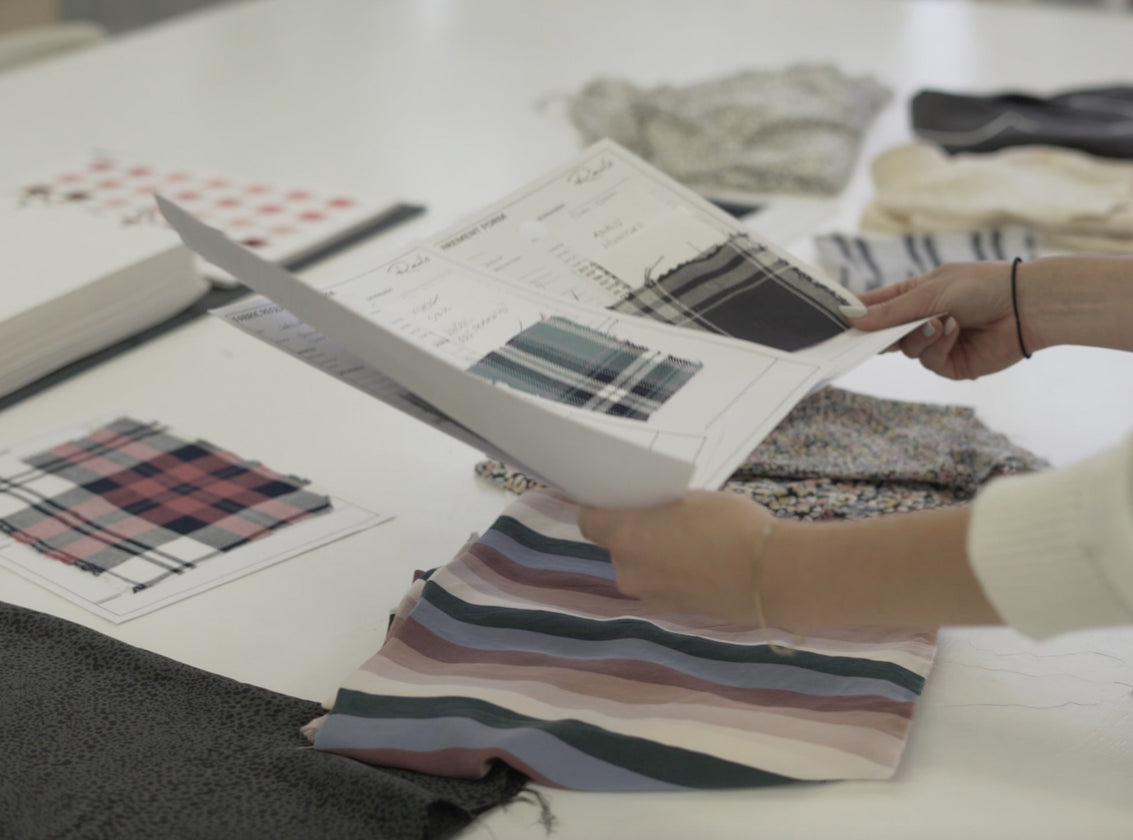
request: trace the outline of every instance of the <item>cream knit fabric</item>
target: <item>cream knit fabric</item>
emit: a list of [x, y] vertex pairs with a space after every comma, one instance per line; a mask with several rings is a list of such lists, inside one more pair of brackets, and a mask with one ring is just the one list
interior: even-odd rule
[[1077, 629], [1133, 623], [1133, 433], [1123, 443], [1076, 464], [1023, 476], [1006, 477], [993, 481], [976, 497], [967, 544], [971, 564], [987, 595], [1005, 621], [1027, 635], [1040, 639]]
[[877, 193], [862, 215], [861, 226], [864, 231], [894, 233], [953, 231], [1021, 225], [1035, 230], [1049, 249], [1125, 254], [1133, 253], [1133, 162], [1104, 159], [1073, 150], [1046, 146], [1015, 147], [991, 153], [946, 155], [940, 148], [922, 142], [892, 148], [876, 158], [871, 169]]

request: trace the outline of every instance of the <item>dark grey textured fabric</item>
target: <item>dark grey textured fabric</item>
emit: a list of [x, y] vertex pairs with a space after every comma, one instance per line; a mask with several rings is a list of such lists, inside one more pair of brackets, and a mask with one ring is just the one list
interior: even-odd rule
[[928, 90], [915, 94], [910, 104], [912, 126], [917, 136], [940, 145], [950, 152], [986, 152], [1019, 145], [1050, 145], [1066, 147], [1105, 157], [1133, 158], [1133, 87], [1120, 85], [1067, 91], [1048, 97], [1012, 92], [983, 96]]
[[500, 764], [481, 780], [453, 780], [367, 765], [342, 756], [315, 752], [299, 729], [322, 710], [319, 705], [224, 678], [121, 643], [92, 630], [43, 614], [0, 602], [0, 836], [6, 840], [49, 838], [108, 840], [196, 838], [207, 839], [365, 838], [369, 840], [451, 837], [487, 809], [510, 801], [524, 786], [526, 777]]

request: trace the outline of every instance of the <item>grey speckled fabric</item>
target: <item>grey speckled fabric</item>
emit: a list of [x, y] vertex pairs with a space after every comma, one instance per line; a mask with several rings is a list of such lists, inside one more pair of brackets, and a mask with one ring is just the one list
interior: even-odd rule
[[622, 79], [596, 78], [568, 99], [568, 115], [586, 145], [604, 137], [611, 138], [691, 188], [713, 196], [777, 193], [832, 195], [844, 188], [856, 161], [862, 135], [891, 96], [889, 89], [869, 77], [850, 77], [829, 64], [798, 64], [781, 69], [749, 70], [683, 87], [664, 85], [644, 89]]
[[[723, 489], [748, 494], [780, 516], [806, 520], [855, 519], [891, 512], [928, 509], [970, 500], [982, 485], [996, 476], [1036, 470], [1047, 466], [1046, 462], [983, 425], [969, 407], [924, 404], [875, 398], [828, 386], [802, 400], [733, 474]], [[519, 494], [536, 483], [529, 477], [494, 460], [478, 463], [477, 474], [503, 488]]]
[[43, 614], [0, 602], [0, 730], [3, 734], [0, 764], [0, 836], [8, 840], [56, 839], [95, 840], [258, 839], [317, 838], [382, 840], [452, 837], [484, 810], [510, 801], [524, 788], [526, 777], [499, 764], [483, 780], [455, 780], [375, 767], [341, 756], [313, 751], [299, 728], [324, 710], [319, 705], [217, 676], [130, 646], [83, 627]]

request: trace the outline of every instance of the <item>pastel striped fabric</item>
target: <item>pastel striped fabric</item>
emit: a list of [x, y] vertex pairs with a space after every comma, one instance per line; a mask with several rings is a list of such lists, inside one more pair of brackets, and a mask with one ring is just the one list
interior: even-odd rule
[[702, 364], [646, 349], [557, 316], [539, 322], [514, 336], [502, 347], [488, 354], [469, 368], [469, 372], [495, 382], [502, 382], [521, 391], [592, 411], [644, 421], [702, 368]]
[[163, 426], [122, 417], [81, 437], [19, 460], [10, 457], [0, 460], [0, 530], [47, 556], [96, 574], [107, 575], [139, 591], [173, 574], [180, 574], [209, 558], [265, 536], [286, 525], [331, 509], [329, 497], [303, 489], [305, 481], [281, 474], [199, 440], [190, 441], [172, 434]]
[[[895, 771], [935, 649], [935, 634], [857, 628], [807, 639], [788, 657], [773, 652], [761, 630], [648, 611], [615, 590], [613, 569], [605, 551], [583, 540], [576, 526], [577, 507], [547, 490], [534, 490], [514, 501], [483, 536], [464, 547], [453, 561], [417, 581], [399, 606], [382, 649], [342, 684], [330, 713], [307, 727], [316, 748], [378, 764], [449, 776], [480, 777], [496, 758], [547, 785], [579, 790], [630, 791], [751, 787], [801, 780], [885, 779]], [[770, 640], [789, 646], [792, 636], [772, 629]]]
[[850, 302], [748, 237], [739, 234], [637, 288], [608, 309], [618, 312], [650, 318], [666, 323], [714, 332], [789, 351], [799, 350], [829, 338], [849, 328], [836, 307]]
[[897, 283], [929, 272], [945, 263], [990, 260], [1008, 261], [1018, 257], [1029, 260], [1039, 255], [1036, 234], [1024, 228], [1004, 228], [963, 232], [916, 233], [899, 236], [863, 236], [832, 233], [815, 237], [815, 245], [821, 262], [847, 288], [857, 294]]

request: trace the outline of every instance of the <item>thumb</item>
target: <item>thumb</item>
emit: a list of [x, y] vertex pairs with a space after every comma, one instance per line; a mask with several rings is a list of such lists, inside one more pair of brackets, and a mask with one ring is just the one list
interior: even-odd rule
[[933, 315], [938, 314], [939, 307], [932, 289], [921, 284], [891, 298], [869, 305], [863, 316], [849, 319], [852, 325], [858, 329], [869, 331], [895, 326]]
[[578, 512], [578, 525], [584, 538], [598, 545], [603, 546], [607, 544], [609, 535], [613, 528], [616, 516], [613, 512], [598, 508], [581, 506]]

